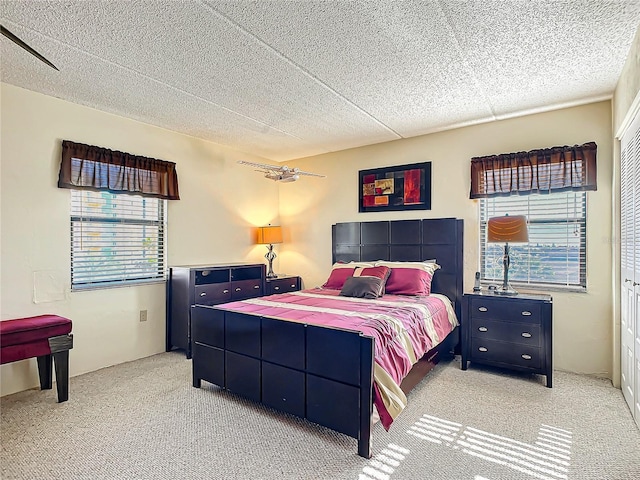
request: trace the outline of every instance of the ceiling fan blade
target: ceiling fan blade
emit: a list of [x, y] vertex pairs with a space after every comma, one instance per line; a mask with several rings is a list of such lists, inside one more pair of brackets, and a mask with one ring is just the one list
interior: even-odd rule
[[312, 176], [316, 177], [320, 177], [325, 178], [326, 176], [327, 175], [318, 174], [304, 171], [298, 170], [296, 173], [296, 174], [301, 175]]
[[24, 49], [33, 55], [46, 64], [58, 71], [60, 70], [52, 63], [43, 56], [36, 51], [15, 35], [7, 29], [4, 26], [0, 25], [0, 32], [5, 36]]

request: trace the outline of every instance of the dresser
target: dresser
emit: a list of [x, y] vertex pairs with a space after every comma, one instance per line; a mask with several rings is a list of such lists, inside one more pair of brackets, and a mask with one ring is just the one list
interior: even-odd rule
[[265, 295], [266, 289], [265, 283], [266, 269], [265, 264], [239, 264], [216, 264], [201, 266], [178, 266], [170, 267], [167, 284], [166, 329], [166, 352], [176, 348], [185, 350], [187, 358], [191, 358], [192, 349], [191, 334], [191, 306], [199, 304], [208, 306]]
[[297, 291], [301, 289], [301, 278], [298, 276], [280, 275], [275, 278], [266, 278], [266, 295], [269, 295]]
[[462, 327], [462, 369], [466, 371], [469, 361], [489, 365], [545, 375], [547, 387], [552, 388], [552, 297], [548, 295], [537, 295], [521, 294], [514, 296], [505, 296], [486, 292], [482, 293], [465, 294], [463, 298]]

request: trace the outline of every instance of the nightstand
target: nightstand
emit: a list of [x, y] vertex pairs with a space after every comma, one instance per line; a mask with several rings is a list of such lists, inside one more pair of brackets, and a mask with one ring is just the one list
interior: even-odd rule
[[468, 361], [516, 370], [546, 375], [546, 387], [552, 388], [552, 297], [548, 295], [538, 295], [520, 294], [513, 296], [507, 296], [490, 293], [464, 294], [462, 317], [462, 369], [467, 370]]
[[266, 295], [269, 295], [281, 293], [286, 293], [301, 290], [301, 279], [299, 276], [279, 275], [278, 277], [266, 279]]

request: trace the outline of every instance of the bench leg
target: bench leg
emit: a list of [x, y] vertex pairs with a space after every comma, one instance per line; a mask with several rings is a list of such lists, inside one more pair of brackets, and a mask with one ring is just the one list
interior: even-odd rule
[[62, 351], [52, 354], [54, 361], [56, 377], [56, 382], [58, 399], [58, 403], [64, 402], [68, 400], [69, 384], [69, 350]]
[[52, 388], [52, 355], [45, 355], [37, 357], [37, 362], [40, 382], [41, 390], [50, 389]]

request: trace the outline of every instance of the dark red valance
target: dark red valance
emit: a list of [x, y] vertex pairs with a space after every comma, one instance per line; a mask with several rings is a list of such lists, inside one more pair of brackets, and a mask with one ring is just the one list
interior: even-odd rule
[[101, 190], [116, 193], [127, 193], [173, 200], [179, 200], [177, 175], [175, 163], [130, 154], [99, 147], [76, 143], [64, 140], [62, 146], [62, 159], [60, 168], [58, 186], [63, 188]]
[[504, 196], [515, 194], [548, 193], [572, 190], [577, 191], [596, 190], [596, 158], [597, 146], [593, 141], [582, 145], [555, 147], [522, 152], [471, 158], [471, 199]]

